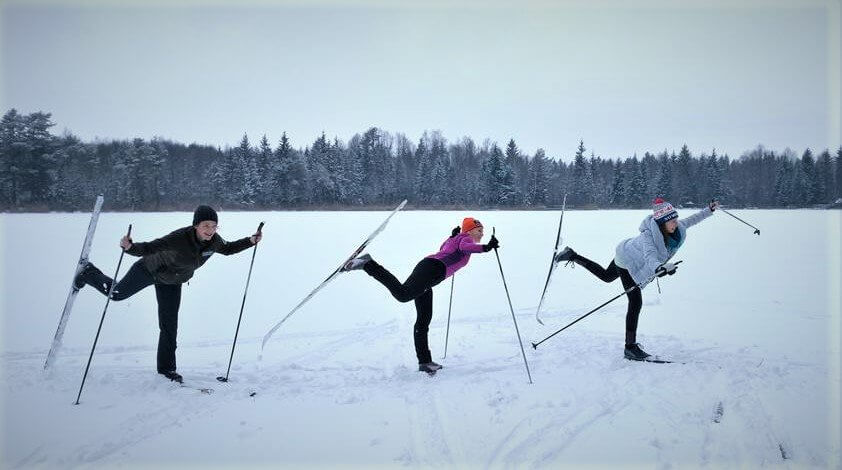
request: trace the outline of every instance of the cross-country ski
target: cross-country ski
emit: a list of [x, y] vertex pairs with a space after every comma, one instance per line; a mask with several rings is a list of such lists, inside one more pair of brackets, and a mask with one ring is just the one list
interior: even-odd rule
[[266, 344], [278, 328], [316, 294], [338, 275], [347, 269], [346, 265], [352, 260], [362, 253], [376, 236], [381, 233], [394, 215], [406, 206], [407, 200], [403, 200], [370, 235], [332, 272], [306, 296], [289, 312], [270, 328], [268, 332], [263, 337], [261, 344], [261, 356]]
[[103, 196], [99, 195], [96, 200], [91, 216], [79, 259], [75, 268], [71, 279], [70, 288], [63, 308], [59, 318], [59, 322], [44, 364], [44, 369], [50, 368], [61, 348], [65, 329], [80, 288], [76, 283], [76, 279], [80, 272], [86, 267], [101, 210], [104, 200]]
[[550, 265], [546, 280], [536, 310], [535, 317], [537, 322], [542, 325], [544, 324], [540, 317], [541, 310], [551, 279], [554, 270], [558, 263], [556, 260], [559, 244], [561, 240], [561, 233], [567, 196], [566, 193], [563, 198], [556, 239], [555, 242], [553, 254], [551, 258]]

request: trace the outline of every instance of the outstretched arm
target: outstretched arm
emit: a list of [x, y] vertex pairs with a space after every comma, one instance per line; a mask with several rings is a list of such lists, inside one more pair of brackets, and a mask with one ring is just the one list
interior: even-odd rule
[[153, 254], [157, 252], [165, 250], [171, 247], [174, 241], [181, 235], [180, 230], [176, 230], [162, 237], [149, 242], [133, 242], [131, 238], [125, 235], [121, 240], [120, 245], [128, 254], [141, 257]]
[[486, 251], [485, 245], [474, 243], [469, 237], [465, 237], [459, 244], [459, 250], [463, 252], [470, 253], [478, 253]]
[[692, 215], [682, 220], [681, 223], [683, 223], [684, 227], [687, 228], [697, 224], [706, 218], [713, 214], [713, 213], [719, 205], [718, 201], [714, 200], [707, 207]]
[[[254, 245], [253, 240], [256, 235], [247, 237], [231, 242], [227, 242], [220, 237], [221, 243], [217, 244], [215, 250], [216, 252], [227, 256], [238, 253], [251, 247]], [[256, 240], [259, 241], [260, 237]]]

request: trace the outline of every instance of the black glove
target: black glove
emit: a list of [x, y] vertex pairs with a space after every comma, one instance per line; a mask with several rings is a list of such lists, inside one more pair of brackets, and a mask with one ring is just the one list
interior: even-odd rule
[[485, 253], [486, 252], [487, 252], [491, 250], [491, 249], [495, 249], [499, 248], [499, 242], [497, 238], [493, 235], [492, 236], [488, 243], [484, 245], [483, 245]]
[[452, 230], [450, 238], [457, 236], [461, 231], [461, 228], [458, 226]]
[[664, 263], [663, 265], [659, 266], [656, 270], [657, 277], [662, 277], [666, 275], [674, 275], [677, 269], [677, 265], [673, 263]]
[[709, 204], [709, 210], [712, 212], [714, 212], [719, 205], [719, 202], [715, 199], [713, 199]]

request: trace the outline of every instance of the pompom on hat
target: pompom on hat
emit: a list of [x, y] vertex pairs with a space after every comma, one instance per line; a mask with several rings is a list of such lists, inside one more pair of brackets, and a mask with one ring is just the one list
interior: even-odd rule
[[670, 203], [663, 200], [662, 198], [658, 197], [653, 202], [653, 217], [659, 225], [664, 225], [667, 221], [678, 218], [678, 213]]
[[465, 233], [477, 227], [483, 227], [482, 223], [478, 220], [470, 217], [463, 218], [463, 221], [461, 227], [461, 233]]

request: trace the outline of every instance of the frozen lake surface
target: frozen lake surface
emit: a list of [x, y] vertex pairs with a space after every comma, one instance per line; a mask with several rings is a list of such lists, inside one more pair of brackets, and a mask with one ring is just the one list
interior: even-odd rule
[[[625, 297], [534, 349], [528, 346], [622, 291], [619, 281], [606, 285], [581, 268], [557, 268], [545, 303], [542, 327], [533, 319], [555, 240], [558, 212], [480, 212], [408, 211], [397, 214], [367, 252], [403, 280], [421, 258], [434, 252], [465, 215], [497, 228], [502, 262], [535, 384], [529, 385], [494, 253], [478, 254], [456, 276], [447, 359], [443, 359], [450, 279], [436, 287], [430, 341], [433, 358], [446, 367], [434, 378], [418, 372], [412, 343], [413, 303], [400, 304], [364, 272], [343, 273], [277, 331], [258, 361], [261, 336], [339, 264], [384, 219], [386, 212], [220, 212], [220, 234], [229, 241], [252, 233], [260, 221], [267, 222], [257, 255], [229, 384], [213, 379], [225, 373], [252, 252], [213, 257], [183, 289], [179, 329], [178, 369], [190, 382], [215, 388], [211, 396], [175, 387], [154, 373], [158, 332], [154, 289], [148, 288], [125, 302], [111, 302], [80, 406], [73, 405], [105, 299], [89, 287], [81, 291], [66, 330], [64, 346], [51, 373], [42, 370], [89, 219], [89, 214], [1, 214], [3, 403], [2, 464], [4, 468], [145, 466], [158, 464], [215, 466], [266, 465], [293, 467], [512, 467], [545, 468], [603, 466], [754, 468], [761, 466], [840, 468], [840, 211], [734, 211], [761, 229], [761, 237], [721, 212], [692, 228], [676, 259], [684, 260], [677, 274], [645, 289], [638, 338], [648, 352], [687, 362], [683, 364], [639, 364], [622, 359]], [[568, 211], [562, 243], [607, 266], [619, 241], [634, 235], [646, 211]], [[191, 213], [103, 213], [90, 259], [111, 276], [119, 258], [118, 240], [132, 222], [134, 241], [148, 241], [190, 223]], [[136, 260], [127, 254], [120, 275]]]

